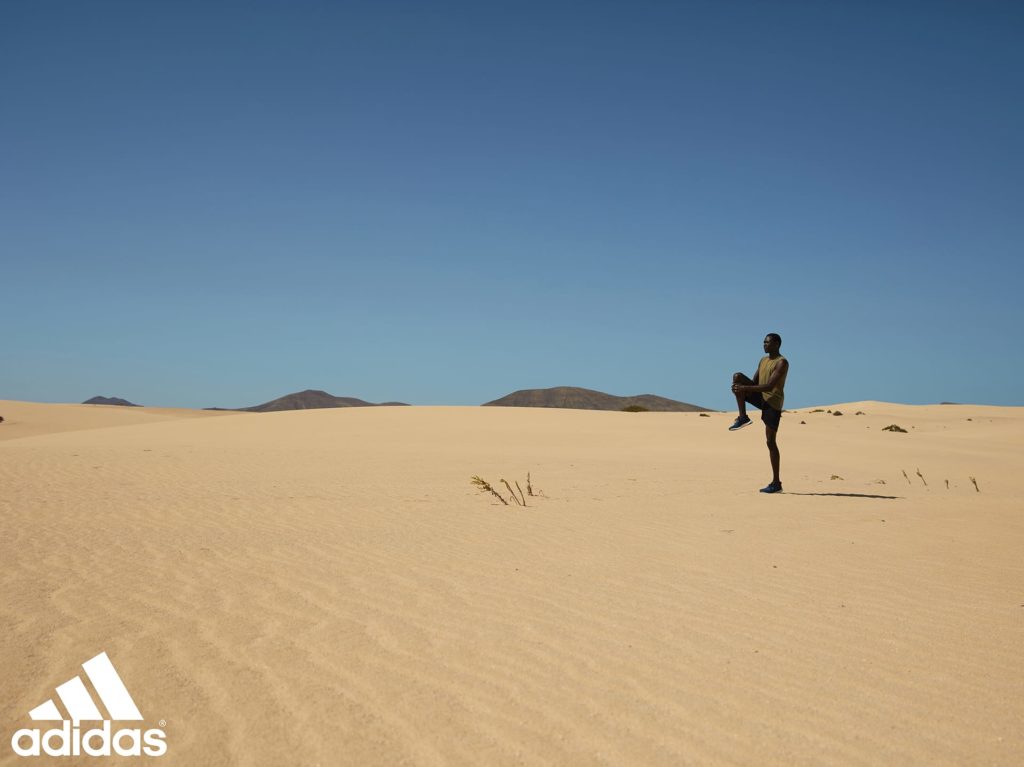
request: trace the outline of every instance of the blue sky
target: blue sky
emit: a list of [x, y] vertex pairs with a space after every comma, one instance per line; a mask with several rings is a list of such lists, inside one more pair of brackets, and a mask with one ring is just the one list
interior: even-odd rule
[[574, 384], [622, 395], [653, 393], [720, 409], [731, 407], [730, 373], [755, 370], [765, 332], [780, 332], [790, 365], [789, 407], [863, 399], [1024, 405], [1021, 290], [1024, 235], [1024, 6], [1018, 3], [744, 2], [347, 3], [301, 2], [22, 2], [0, 7], [0, 262], [2, 270], [0, 398], [75, 402], [100, 393], [165, 407], [245, 406], [301, 389], [417, 404], [478, 404], [518, 389]]

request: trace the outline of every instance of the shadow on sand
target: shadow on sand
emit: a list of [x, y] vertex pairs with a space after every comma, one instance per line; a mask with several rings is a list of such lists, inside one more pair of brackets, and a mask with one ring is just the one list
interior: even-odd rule
[[813, 493], [785, 492], [788, 495], [811, 496], [824, 496], [847, 497], [857, 498], [880, 499], [901, 499], [904, 497], [898, 496], [893, 496], [869, 494], [828, 492]]

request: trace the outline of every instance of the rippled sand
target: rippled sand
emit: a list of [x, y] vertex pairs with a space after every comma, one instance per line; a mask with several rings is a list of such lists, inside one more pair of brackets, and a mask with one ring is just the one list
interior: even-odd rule
[[[1024, 761], [1024, 537], [1024, 409], [971, 406], [916, 407], [870, 402], [823, 406], [843, 413], [786, 413], [779, 435], [786, 493], [770, 497], [755, 492], [771, 478], [760, 424], [729, 434], [730, 414], [623, 413], [466, 407], [366, 408], [255, 414], [0, 402], [0, 660], [0, 764], [28, 764], [10, 751], [10, 735], [93, 655], [106, 650], [151, 728], [163, 720], [169, 748], [160, 765], [1021, 765]], [[525, 485], [528, 471], [536, 492], [525, 508], [504, 505], [470, 485], [471, 475]], [[882, 432], [892, 422], [909, 433]]]

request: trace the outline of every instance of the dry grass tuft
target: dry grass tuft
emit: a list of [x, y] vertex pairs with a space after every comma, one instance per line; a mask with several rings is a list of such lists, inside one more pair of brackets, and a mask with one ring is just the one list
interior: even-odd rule
[[475, 475], [471, 478], [471, 483], [479, 488], [483, 492], [488, 492], [500, 500], [502, 504], [507, 506], [508, 502], [485, 480], [479, 476]]
[[[527, 473], [527, 492], [524, 493], [519, 481], [514, 481], [515, 489], [509, 481], [503, 478], [499, 480], [507, 489], [511, 500], [516, 506], [527, 507], [526, 496], [536, 497], [545, 496], [543, 492], [539, 490], [535, 491], [532, 485], [530, 473]], [[503, 505], [510, 505], [508, 500], [497, 491], [485, 480], [478, 475], [474, 475], [471, 479], [471, 483], [481, 491], [489, 493], [499, 500]]]
[[519, 497], [516, 496], [515, 492], [512, 488], [508, 481], [503, 478], [500, 481], [505, 485], [509, 492], [512, 499], [517, 505], [521, 506], [525, 506], [525, 498], [521, 501]]

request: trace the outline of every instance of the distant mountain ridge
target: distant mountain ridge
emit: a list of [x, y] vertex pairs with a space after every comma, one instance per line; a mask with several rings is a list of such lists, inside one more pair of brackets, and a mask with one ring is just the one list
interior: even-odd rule
[[295, 410], [352, 407], [404, 406], [408, 403], [395, 402], [373, 403], [351, 397], [339, 397], [320, 390], [305, 390], [300, 392], [292, 393], [258, 405], [237, 409], [242, 411], [255, 412], [269, 412]]
[[630, 396], [618, 396], [578, 387], [555, 387], [551, 388], [519, 390], [503, 397], [483, 404], [486, 406], [567, 408], [574, 409], [620, 411], [628, 407], [641, 407], [649, 411], [672, 412], [712, 412], [707, 408], [650, 394]]
[[84, 404], [112, 405], [122, 406], [139, 407], [141, 406], [118, 397], [113, 397], [95, 396], [81, 403]]
[[[562, 408], [592, 410], [620, 411], [631, 407], [663, 412], [711, 412], [708, 408], [651, 394], [628, 396], [618, 396], [579, 387], [553, 387], [553, 388], [519, 390], [493, 401], [487, 402], [482, 406]], [[254, 406], [234, 408], [211, 407], [206, 410], [229, 410], [247, 412], [271, 412], [297, 410], [354, 407], [407, 406], [409, 403], [397, 402], [372, 403], [355, 397], [340, 397], [321, 390], [309, 389], [289, 394]], [[132, 407], [142, 407], [137, 404], [118, 397], [95, 396], [82, 404], [112, 405]]]

